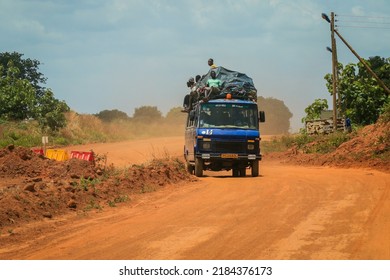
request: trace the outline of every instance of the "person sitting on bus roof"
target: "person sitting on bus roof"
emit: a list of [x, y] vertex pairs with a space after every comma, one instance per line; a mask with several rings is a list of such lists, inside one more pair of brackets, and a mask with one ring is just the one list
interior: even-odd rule
[[199, 89], [199, 85], [198, 83], [201, 78], [201, 76], [200, 75], [196, 75], [195, 80], [196, 81], [192, 84], [189, 98], [189, 110], [192, 110], [193, 106], [193, 102], [194, 103], [199, 100], [200, 94]]
[[208, 61], [208, 65], [209, 65], [211, 69], [214, 69], [218, 67], [214, 64], [214, 62], [212, 58], [211, 57]]
[[207, 80], [206, 87], [205, 97], [207, 100], [216, 95], [219, 93], [222, 86], [222, 81], [219, 79], [217, 79], [216, 74], [213, 70], [210, 74], [211, 78]]

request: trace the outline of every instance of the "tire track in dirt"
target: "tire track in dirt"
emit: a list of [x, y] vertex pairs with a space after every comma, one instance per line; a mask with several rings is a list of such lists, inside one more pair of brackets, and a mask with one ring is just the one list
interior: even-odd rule
[[[366, 234], [357, 242], [353, 249], [351, 259], [389, 259], [390, 253], [390, 183], [390, 179], [388, 185], [381, 188], [382, 192], [382, 195], [369, 215], [366, 222], [363, 227]], [[387, 236], [387, 239], [382, 237]]]

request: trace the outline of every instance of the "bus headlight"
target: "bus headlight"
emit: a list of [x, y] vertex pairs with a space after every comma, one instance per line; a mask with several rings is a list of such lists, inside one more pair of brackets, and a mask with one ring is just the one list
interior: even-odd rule
[[202, 144], [202, 148], [205, 150], [210, 150], [211, 148], [211, 142], [203, 142]]
[[255, 145], [253, 144], [248, 144], [247, 147], [248, 150], [254, 150], [255, 149]]

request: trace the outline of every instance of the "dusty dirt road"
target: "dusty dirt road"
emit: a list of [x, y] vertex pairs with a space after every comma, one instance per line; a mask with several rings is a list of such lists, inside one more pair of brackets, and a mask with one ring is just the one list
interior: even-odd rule
[[[91, 213], [86, 217], [71, 217], [33, 224], [29, 227], [41, 227], [41, 233], [30, 237], [29, 241], [22, 244], [12, 244], [0, 249], [0, 259], [197, 259], [390, 259], [390, 174], [366, 169], [341, 169], [325, 167], [306, 167], [280, 164], [276, 161], [268, 161], [266, 157], [260, 164], [260, 177], [232, 178], [230, 173], [205, 172], [206, 176], [194, 183], [170, 186], [153, 193], [144, 194], [130, 204], [96, 213]], [[181, 156], [183, 141], [181, 137], [162, 138], [111, 144], [102, 144], [83, 147], [108, 156], [109, 162], [124, 166], [133, 163], [137, 163], [162, 155]], [[27, 228], [18, 234], [29, 234]]]

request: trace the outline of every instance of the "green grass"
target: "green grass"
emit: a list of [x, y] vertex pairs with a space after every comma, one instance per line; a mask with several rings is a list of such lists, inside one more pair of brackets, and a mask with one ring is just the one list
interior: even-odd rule
[[280, 137], [276, 137], [268, 141], [263, 141], [261, 144], [262, 151], [267, 153], [274, 152], [282, 152], [294, 147], [306, 153], [318, 153], [322, 154], [332, 152], [343, 143], [351, 139], [351, 134], [341, 132], [338, 132], [327, 135], [309, 135], [305, 134], [285, 135]]
[[108, 201], [108, 205], [111, 207], [116, 207], [116, 204], [121, 203], [127, 202], [129, 199], [130, 198], [126, 195], [121, 195], [119, 196], [114, 198], [114, 200], [110, 200]]
[[93, 199], [91, 199], [89, 203], [85, 206], [84, 211], [90, 211], [94, 209], [101, 211], [103, 208], [102, 206]]

